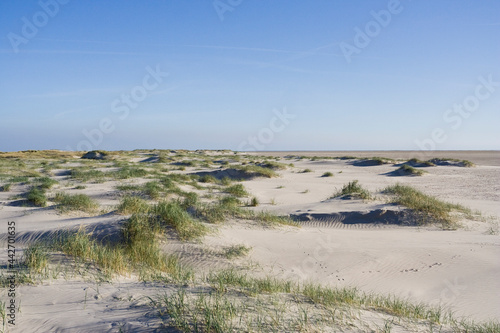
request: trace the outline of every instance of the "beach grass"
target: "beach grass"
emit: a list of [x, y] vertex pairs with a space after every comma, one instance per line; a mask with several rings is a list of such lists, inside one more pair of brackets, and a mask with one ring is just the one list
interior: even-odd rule
[[47, 203], [48, 200], [44, 190], [34, 186], [29, 190], [26, 197], [29, 202], [36, 206], [40, 207], [44, 207], [48, 204]]
[[385, 188], [382, 192], [393, 196], [391, 202], [402, 205], [422, 214], [421, 224], [438, 222], [447, 228], [456, 228], [455, 218], [452, 214], [452, 212], [456, 211], [469, 216], [472, 214], [471, 210], [461, 205], [444, 202], [434, 197], [425, 194], [417, 190], [410, 186], [400, 184], [396, 184]]
[[50, 178], [51, 177], [42, 177], [37, 179], [34, 182], [38, 187], [44, 190], [47, 190], [51, 188], [59, 182], [55, 180]]
[[0, 191], [3, 192], [9, 192], [11, 190], [12, 184], [13, 183], [6, 183], [1, 186], [0, 187]]
[[46, 247], [39, 243], [33, 243], [24, 250], [23, 257], [21, 265], [27, 267], [30, 272], [36, 274], [41, 274], [48, 268], [49, 258], [49, 253]]
[[245, 197], [249, 195], [245, 188], [242, 184], [236, 184], [226, 187], [224, 190], [225, 193], [228, 193], [238, 197]]
[[368, 190], [367, 190], [360, 185], [358, 180], [353, 180], [347, 184], [342, 187], [342, 189], [335, 193], [331, 198], [348, 197], [346, 196], [367, 200], [372, 198], [372, 197]]
[[252, 249], [244, 245], [233, 245], [224, 249], [223, 254], [224, 258], [231, 259], [246, 256], [250, 251]]
[[125, 215], [128, 215], [142, 213], [147, 213], [150, 207], [147, 201], [137, 196], [132, 196], [128, 195], [120, 199], [120, 203], [117, 208], [117, 213]]
[[199, 221], [191, 216], [182, 206], [180, 202], [176, 201], [172, 201], [168, 202], [164, 201], [157, 204], [151, 207], [151, 213], [153, 216], [160, 224], [171, 227], [174, 229], [180, 238], [186, 240], [199, 238], [203, 236], [208, 232], [208, 228]]
[[404, 164], [397, 169], [394, 172], [399, 175], [405, 175], [418, 176], [422, 176], [425, 172], [422, 170], [417, 169], [409, 165], [405, 164]]
[[57, 203], [56, 209], [61, 212], [80, 211], [90, 213], [94, 213], [99, 209], [99, 204], [93, 199], [87, 195], [83, 194], [75, 194], [73, 195], [62, 192], [57, 192], [53, 200]]

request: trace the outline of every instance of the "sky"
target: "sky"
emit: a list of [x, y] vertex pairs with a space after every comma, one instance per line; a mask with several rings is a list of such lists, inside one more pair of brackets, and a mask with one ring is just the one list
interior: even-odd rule
[[500, 0], [447, 0], [439, 1], [395, 0], [349, 1], [307, 0], [188, 0], [100, 1], [52, 0], [31, 1], [1, 0], [0, 5], [0, 152], [37, 149], [89, 150], [173, 149], [291, 150], [499, 150], [500, 144]]

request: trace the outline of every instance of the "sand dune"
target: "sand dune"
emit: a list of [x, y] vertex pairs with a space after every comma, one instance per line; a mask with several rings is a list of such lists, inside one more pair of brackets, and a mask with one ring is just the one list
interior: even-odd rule
[[[500, 217], [500, 169], [497, 152], [434, 152], [432, 157], [466, 158], [476, 163], [477, 167], [441, 166], [421, 168], [427, 172], [422, 177], [388, 176], [398, 166], [394, 164], [358, 163], [363, 160], [283, 158], [288, 155], [333, 156], [353, 155], [361, 157], [379, 155], [391, 158], [420, 157], [413, 152], [282, 152], [261, 154], [269, 156], [282, 156], [280, 162], [294, 165], [278, 171], [279, 177], [239, 177], [249, 194], [245, 201], [255, 196], [261, 204], [244, 209], [294, 217], [299, 226], [266, 226], [247, 219], [229, 218], [221, 225], [206, 224], [211, 232], [201, 240], [183, 241], [170, 231], [160, 245], [163, 252], [176, 255], [183, 264], [192, 267], [198, 275], [232, 267], [255, 276], [268, 276], [305, 283], [310, 281], [333, 287], [355, 287], [367, 293], [391, 294], [417, 302], [443, 306], [459, 317], [466, 317], [477, 321], [500, 320], [500, 237], [497, 230]], [[174, 284], [154, 282], [141, 283], [135, 273], [115, 277], [109, 282], [93, 269], [82, 272], [72, 269], [70, 258], [60, 253], [53, 256], [52, 274], [34, 284], [17, 286], [17, 299], [22, 303], [15, 327], [7, 326], [10, 332], [72, 332], [109, 331], [156, 332], [165, 321], [151, 305], [151, 298], [165, 293], [172, 295], [180, 288]], [[123, 195], [116, 185], [140, 186], [155, 180], [143, 176], [122, 180], [110, 179], [99, 182], [86, 182], [80, 190], [74, 186], [80, 183], [71, 178], [69, 168], [82, 166], [76, 158], [70, 165], [52, 170], [51, 177], [60, 183], [48, 191], [49, 199], [58, 192], [86, 194], [98, 202], [100, 211], [93, 214], [82, 212], [62, 213], [56, 210], [52, 200], [46, 208], [27, 205], [22, 196], [32, 185], [21, 183], [13, 184], [9, 192], [0, 192], [0, 217], [5, 231], [7, 221], [15, 221], [19, 257], [26, 245], [40, 239], [47, 239], [62, 230], [84, 226], [98, 239], [109, 241], [120, 236], [120, 229], [129, 216], [117, 214], [115, 210]], [[455, 230], [443, 230], [436, 225], [416, 225], [413, 213], [405, 207], [393, 204], [381, 189], [397, 183], [406, 184], [442, 200], [461, 204], [482, 213], [474, 217], [458, 216], [460, 227]], [[235, 161], [225, 166], [217, 164], [210, 166], [196, 165], [184, 167], [162, 161], [157, 155], [137, 154], [123, 158], [133, 166], [150, 168], [151, 173], [161, 167], [169, 169], [168, 173], [207, 176], [243, 175], [243, 171], [234, 169]], [[355, 179], [374, 196], [372, 200], [331, 197], [343, 186]], [[182, 190], [196, 192], [206, 203], [223, 194], [215, 184], [203, 183], [196, 188], [191, 182], [179, 185]], [[243, 245], [251, 249], [248, 256], [230, 260], [224, 252], [233, 245]], [[120, 169], [108, 161], [101, 161], [98, 170], [115, 172]], [[158, 200], [174, 200], [178, 194], [164, 192]], [[0, 237], [5, 247], [7, 242], [7, 233], [2, 231]], [[7, 292], [2, 291], [2, 302], [8, 302]], [[4, 252], [1, 262], [6, 262], [8, 256]], [[243, 159], [257, 154], [241, 154]], [[322, 177], [327, 172], [332, 172], [332, 177]], [[357, 326], [356, 330], [374, 330]], [[176, 156], [174, 151], [167, 156]]]

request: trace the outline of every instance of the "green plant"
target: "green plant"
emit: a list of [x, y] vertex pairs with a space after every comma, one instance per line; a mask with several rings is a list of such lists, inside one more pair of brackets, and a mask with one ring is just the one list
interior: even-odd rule
[[419, 164], [427, 166], [435, 166], [435, 164], [430, 161], [423, 161], [416, 158], [413, 158], [409, 160], [404, 164], [408, 164], [413, 165]]
[[198, 205], [198, 201], [199, 199], [197, 193], [193, 192], [189, 192], [184, 195], [183, 203], [182, 201], [182, 206], [184, 209], [188, 209], [192, 207], [196, 207]]
[[210, 175], [204, 175], [199, 178], [199, 182], [206, 183], [216, 183], [219, 181], [214, 176]]
[[7, 183], [5, 184], [0, 187], [0, 191], [5, 192], [9, 192], [11, 188], [12, 184], [11, 183]]
[[244, 186], [241, 184], [234, 184], [236, 185], [229, 186], [224, 189], [224, 192], [234, 195], [238, 197], [243, 197], [248, 196], [248, 192], [246, 191]]
[[303, 173], [310, 173], [314, 171], [308, 168], [305, 169], [300, 172]]
[[36, 182], [40, 189], [49, 189], [54, 185], [58, 183], [57, 181], [52, 179], [48, 177], [37, 178]]
[[255, 207], [259, 205], [259, 201], [256, 197], [252, 197], [252, 198], [248, 205], [252, 207]]
[[30, 178], [26, 176], [14, 176], [9, 179], [9, 182], [16, 183], [25, 183], [29, 182]]
[[181, 239], [195, 239], [201, 237], [207, 233], [207, 228], [200, 222], [196, 220], [188, 213], [184, 209], [179, 202], [175, 201], [171, 202], [161, 202], [151, 208], [151, 211], [156, 217], [160, 223], [172, 227], [177, 233]]
[[270, 169], [275, 170], [282, 170], [287, 169], [287, 165], [282, 163], [271, 161], [267, 161], [262, 163], [256, 164], [261, 167]]
[[273, 169], [260, 166], [256, 165], [243, 165], [239, 166], [235, 166], [236, 169], [243, 171], [244, 175], [249, 178], [260, 177], [265, 177], [270, 178], [275, 177], [278, 175]]
[[[436, 165], [453, 165], [465, 167], [473, 167], [476, 165], [472, 162], [467, 160], [462, 160], [451, 158], [434, 158], [427, 161]], [[449, 163], [452, 162], [454, 163]]]
[[115, 243], [101, 243], [93, 239], [82, 227], [76, 232], [67, 232], [60, 235], [49, 245], [54, 249], [65, 253], [73, 257], [77, 262], [86, 264], [90, 263], [96, 266], [107, 276], [129, 272], [136, 271], [142, 279], [154, 279], [160, 277], [158, 273], [166, 273], [176, 280], [187, 281], [193, 274], [181, 267], [175, 257], [165, 255], [160, 251], [157, 236], [161, 231], [155, 220], [145, 215], [134, 215], [122, 226], [123, 242]]
[[83, 194], [78, 194], [72, 195], [61, 192], [58, 192], [53, 200], [58, 203], [57, 208], [60, 212], [77, 211], [81, 211], [89, 213], [95, 213], [99, 206], [98, 203], [87, 195]]
[[393, 163], [393, 160], [388, 158], [382, 157], [372, 157], [372, 158], [368, 160], [368, 161], [378, 165], [388, 164]]
[[249, 252], [252, 249], [243, 245], [233, 245], [224, 249], [223, 256], [227, 258], [228, 259], [232, 259], [238, 257], [246, 256]]
[[32, 187], [28, 193], [27, 196], [27, 200], [36, 206], [43, 207], [47, 206], [47, 198], [44, 191], [43, 190], [36, 187]]
[[120, 204], [118, 205], [117, 210], [118, 213], [127, 215], [139, 213], [144, 213], [148, 211], [149, 207], [149, 206], [146, 201], [136, 196], [125, 196], [120, 200]]
[[160, 184], [157, 182], [149, 182], [145, 184], [144, 185], [144, 193], [153, 199], [157, 199], [160, 198], [162, 188]]
[[394, 196], [393, 202], [407, 207], [422, 214], [422, 218], [418, 222], [422, 224], [438, 222], [442, 223], [443, 227], [455, 227], [454, 219], [450, 213], [453, 211], [458, 211], [469, 216], [472, 214], [469, 208], [456, 204], [447, 203], [425, 194], [409, 186], [398, 184], [384, 188], [383, 192]]
[[112, 173], [112, 176], [117, 179], [123, 179], [134, 178], [143, 177], [147, 175], [148, 173], [147, 171], [141, 168], [125, 167], [124, 167], [116, 172]]
[[425, 171], [419, 170], [411, 166], [404, 164], [401, 166], [396, 170], [395, 169], [395, 173], [399, 174], [408, 175], [421, 176], [425, 173], [423, 172]]
[[225, 196], [220, 199], [219, 202], [208, 204], [201, 204], [197, 205], [196, 210], [196, 215], [210, 223], [218, 223], [224, 221], [228, 217], [238, 217], [243, 218], [247, 217], [251, 212], [244, 210], [240, 207], [239, 207], [241, 203], [238, 198], [230, 196]]
[[253, 214], [252, 218], [264, 224], [269, 225], [288, 225], [297, 227], [300, 225], [296, 222], [291, 218], [287, 216], [281, 216], [273, 214], [269, 212], [263, 211]]
[[462, 160], [461, 162], [464, 167], [475, 167], [475, 164], [473, 162], [466, 160]]
[[337, 197], [341, 197], [348, 196], [364, 199], [371, 199], [371, 196], [369, 192], [360, 185], [359, 186], [358, 180], [355, 180], [343, 186], [341, 190], [333, 195], [333, 198]]
[[99, 170], [72, 169], [74, 170], [71, 170], [71, 177], [74, 179], [84, 182], [93, 181], [97, 182], [101, 182], [103, 181], [105, 177], [105, 173]]
[[334, 176], [332, 172], [327, 172], [323, 173], [322, 177], [333, 177]]
[[48, 260], [49, 256], [46, 248], [40, 244], [34, 243], [27, 248], [24, 252], [23, 256], [22, 265], [27, 267], [30, 272], [38, 274], [42, 273], [46, 269], [48, 265]]

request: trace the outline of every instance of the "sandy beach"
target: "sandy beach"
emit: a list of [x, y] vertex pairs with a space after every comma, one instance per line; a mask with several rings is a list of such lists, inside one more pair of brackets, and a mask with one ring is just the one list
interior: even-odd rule
[[[381, 331], [389, 324], [394, 332], [426, 331], [433, 326], [446, 332], [461, 331], [460, 320], [497, 325], [500, 318], [500, 235], [500, 153], [496, 151], [470, 151], [416, 152], [412, 151], [290, 152], [170, 151], [141, 150], [130, 152], [109, 152], [104, 159], [81, 159], [82, 153], [0, 153], [1, 173], [0, 211], [2, 252], [1, 261], [3, 285], [1, 300], [5, 308], [15, 298], [15, 325], [9, 325], [8, 309], [4, 312], [2, 329], [6, 332], [149, 332], [192, 330], [197, 311], [190, 312], [188, 329], [181, 327], [170, 307], [158, 298], [176, 299], [180, 289], [195, 300], [206, 290], [216, 290], [239, 308], [231, 318], [232, 331], [257, 330], [254, 316], [262, 312], [263, 330], [292, 331]], [[108, 274], [96, 259], [82, 259], [64, 250], [64, 246], [47, 248], [48, 263], [37, 273], [22, 265], [15, 267], [18, 274], [14, 297], [9, 297], [9, 243], [8, 222], [15, 221], [15, 260], [22, 263], [31, 244], [51, 241], [62, 229], [71, 232], [83, 227], [90, 236], [105, 244], [122, 241], [123, 229], [133, 214], [125, 209], [124, 198], [135, 198], [152, 207], [161, 203], [176, 202], [185, 209], [183, 217], [205, 231], [197, 237], [184, 236], [175, 217], [170, 225], [164, 223], [158, 241], [160, 253], [175, 257], [179, 266], [192, 272], [188, 279], [175, 278], [167, 271], [143, 278], [143, 271], [133, 265], [119, 273]], [[371, 300], [334, 305], [343, 319], [324, 314], [331, 309], [299, 288], [289, 292], [244, 292], [230, 282], [225, 288], [209, 279], [211, 275], [229, 270], [257, 279], [270, 278], [303, 286], [310, 284], [338, 290], [353, 288], [364, 295], [383, 295], [452, 312], [456, 322], [407, 315], [395, 312], [394, 305], [375, 306]], [[396, 202], [388, 189], [403, 185], [437, 200], [454, 205], [444, 218]], [[83, 195], [96, 203], [94, 210], [65, 208], [61, 193], [68, 196]], [[38, 187], [47, 200], [42, 206], [30, 201], [29, 192]], [[341, 194], [348, 184], [360, 185], [365, 192], [357, 191]], [[211, 208], [216, 203], [229, 207], [217, 216]], [[272, 325], [272, 312], [283, 312], [282, 318]], [[310, 321], [299, 320], [301, 311], [309, 311]], [[404, 165], [413, 165], [407, 171], [396, 171]], [[278, 311], [280, 302], [286, 305], [286, 310]], [[157, 208], [155, 218], [163, 214]]]

